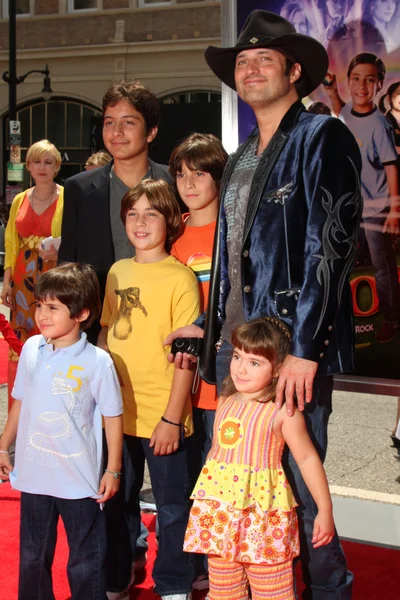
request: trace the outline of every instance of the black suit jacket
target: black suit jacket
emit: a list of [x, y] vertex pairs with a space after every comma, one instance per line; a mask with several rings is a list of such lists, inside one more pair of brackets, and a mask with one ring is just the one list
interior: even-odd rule
[[[66, 180], [64, 187], [64, 207], [62, 225], [62, 239], [58, 257], [58, 263], [70, 261], [90, 264], [95, 270], [99, 280], [102, 301], [104, 297], [106, 280], [108, 271], [115, 260], [114, 248], [110, 220], [110, 174], [112, 162], [103, 167], [81, 173]], [[171, 177], [166, 166], [155, 163], [150, 160], [151, 169], [154, 179], [161, 179], [171, 182]], [[100, 328], [99, 321], [87, 331], [90, 342], [95, 343], [97, 339], [97, 334]]]

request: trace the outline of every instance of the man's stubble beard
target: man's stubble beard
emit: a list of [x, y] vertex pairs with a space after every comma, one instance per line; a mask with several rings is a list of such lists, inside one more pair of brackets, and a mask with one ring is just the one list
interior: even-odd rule
[[267, 84], [261, 88], [254, 89], [248, 88], [246, 90], [245, 86], [239, 87], [238, 92], [239, 97], [254, 110], [257, 108], [264, 108], [274, 104], [285, 98], [291, 92], [291, 87], [288, 78], [282, 81], [280, 86], [272, 88]]

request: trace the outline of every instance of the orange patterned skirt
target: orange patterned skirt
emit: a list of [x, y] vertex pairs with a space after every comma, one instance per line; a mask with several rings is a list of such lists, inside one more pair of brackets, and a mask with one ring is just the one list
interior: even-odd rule
[[[11, 288], [14, 306], [10, 316], [10, 323], [12, 328], [17, 336], [23, 343], [30, 337], [40, 333], [35, 322], [35, 306], [34, 287], [39, 276], [54, 267], [57, 264], [53, 261], [44, 262], [40, 256], [38, 249], [43, 238], [38, 236], [32, 236], [21, 239], [21, 245], [11, 281]], [[18, 355], [10, 348], [9, 353], [8, 384], [9, 403], [10, 405], [11, 393], [14, 382], [18, 361]]]

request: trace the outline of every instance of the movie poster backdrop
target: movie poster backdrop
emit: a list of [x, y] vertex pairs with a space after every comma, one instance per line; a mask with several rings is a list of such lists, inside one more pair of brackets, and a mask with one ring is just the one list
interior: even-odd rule
[[[376, 152], [392, 157], [394, 148], [394, 158], [397, 162], [396, 179], [400, 176], [400, 116], [400, 0], [237, 0], [237, 29], [239, 33], [249, 13], [256, 9], [264, 9], [281, 15], [291, 22], [299, 33], [310, 35], [318, 40], [326, 47], [329, 57], [329, 74], [324, 82], [331, 83], [334, 74], [341, 99], [352, 108], [347, 71], [352, 58], [363, 52], [373, 53], [382, 60], [386, 68], [386, 75], [382, 87], [373, 100], [393, 127], [380, 136], [371, 130], [370, 145], [382, 145], [386, 148], [371, 148], [371, 153]], [[351, 284], [355, 322], [356, 352], [356, 366], [354, 375], [390, 379], [400, 379], [400, 331], [399, 326], [400, 302], [397, 288], [399, 279], [400, 243], [395, 236], [382, 233], [386, 215], [371, 220], [364, 209], [359, 241], [356, 265], [351, 277]], [[240, 142], [244, 141], [256, 124], [252, 110], [239, 99], [239, 134]], [[373, 159], [368, 165], [363, 164], [364, 188], [369, 193], [379, 188], [386, 176], [386, 170], [375, 175]], [[311, 96], [302, 100], [308, 109], [315, 102], [324, 103], [317, 108], [327, 111], [333, 109], [326, 88], [322, 84]], [[384, 236], [384, 255], [375, 248], [376, 236]], [[377, 292], [376, 270], [372, 263], [371, 252], [375, 253], [375, 265], [380, 259], [381, 263]], [[392, 96], [392, 108], [386, 95], [389, 86], [396, 88]], [[364, 119], [361, 124], [366, 127], [371, 119]], [[394, 141], [385, 139], [385, 135], [393, 135]], [[358, 139], [359, 144], [366, 143]]]

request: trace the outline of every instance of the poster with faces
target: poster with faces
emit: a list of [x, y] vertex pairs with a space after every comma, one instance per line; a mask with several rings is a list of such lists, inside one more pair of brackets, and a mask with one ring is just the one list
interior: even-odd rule
[[[399, 240], [400, 220], [396, 213], [399, 203], [392, 192], [400, 187], [400, 0], [237, 0], [237, 29], [239, 33], [247, 17], [254, 9], [264, 9], [279, 14], [290, 22], [298, 33], [314, 37], [326, 48], [329, 58], [329, 68], [324, 81], [310, 96], [302, 99], [307, 110], [341, 119], [352, 132], [359, 144], [363, 162], [361, 181], [364, 205], [355, 269], [351, 276], [356, 346], [356, 375], [388, 379], [400, 379], [398, 360], [400, 353], [400, 244]], [[253, 110], [239, 99], [238, 117], [240, 142], [244, 141], [256, 125]], [[333, 100], [336, 94], [340, 99], [340, 108]]]

